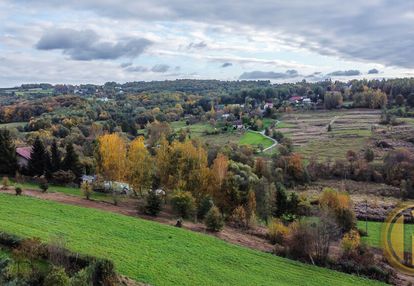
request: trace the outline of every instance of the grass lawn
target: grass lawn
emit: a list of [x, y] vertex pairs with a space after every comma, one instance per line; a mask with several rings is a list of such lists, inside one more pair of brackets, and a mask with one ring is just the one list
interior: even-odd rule
[[244, 145], [252, 145], [257, 147], [260, 143], [264, 148], [266, 148], [272, 145], [274, 143], [271, 140], [261, 135], [261, 134], [250, 131], [248, 131], [244, 133], [244, 134], [240, 139], [239, 144]]
[[[57, 192], [75, 196], [83, 197], [84, 196], [80, 189], [81, 188], [70, 187], [51, 185], [49, 185], [48, 192]], [[112, 201], [111, 195], [102, 193], [94, 192], [91, 197], [91, 199], [105, 201]], [[14, 186], [19, 186], [23, 189], [29, 189], [40, 190], [40, 189], [39, 185], [35, 183], [25, 182], [26, 183], [16, 184], [18, 183], [13, 183]]]
[[[363, 238], [363, 240], [367, 242], [370, 245], [376, 247], [381, 247], [381, 232], [383, 223], [381, 222], [376, 222], [368, 221], [368, 236]], [[414, 224], [405, 224], [405, 232], [408, 234], [404, 236], [404, 237], [406, 241], [405, 244], [407, 245], [411, 243], [410, 238], [411, 235], [414, 234]], [[366, 226], [365, 221], [358, 221], [358, 227], [364, 230], [365, 230]]]
[[70, 249], [82, 253], [108, 258], [114, 261], [119, 272], [136, 280], [156, 285], [323, 285], [380, 285], [380, 283], [333, 271], [308, 265], [230, 244], [213, 237], [153, 222], [96, 210], [61, 204], [28, 197], [19, 197], [0, 193], [0, 230], [26, 237], [38, 237], [46, 241], [56, 234], [64, 236]]
[[182, 120], [180, 121], [171, 122], [170, 124], [174, 131], [176, 132], [182, 129], [189, 129], [191, 133], [192, 137], [199, 137], [203, 135], [205, 131], [214, 131], [214, 127], [209, 124], [210, 123], [205, 123], [201, 122], [189, 125], [186, 125], [186, 121]]

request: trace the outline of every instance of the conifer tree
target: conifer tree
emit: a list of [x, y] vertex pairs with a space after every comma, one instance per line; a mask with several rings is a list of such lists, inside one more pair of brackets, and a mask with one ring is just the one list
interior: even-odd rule
[[75, 175], [77, 180], [82, 176], [82, 168], [80, 164], [79, 158], [75, 151], [73, 147], [73, 144], [70, 143], [66, 145], [66, 153], [62, 163], [62, 169], [68, 171], [68, 170], [72, 171]]
[[9, 130], [5, 129], [1, 129], [0, 132], [0, 174], [3, 174], [14, 175], [17, 169], [17, 163], [15, 147], [12, 141]]
[[61, 154], [58, 148], [56, 140], [53, 140], [53, 142], [51, 146], [51, 171], [54, 172], [55, 172], [61, 169]]
[[32, 149], [30, 158], [28, 164], [28, 173], [33, 176], [40, 176], [44, 175], [47, 165], [47, 159], [45, 147], [39, 137], [37, 137], [34, 142]]

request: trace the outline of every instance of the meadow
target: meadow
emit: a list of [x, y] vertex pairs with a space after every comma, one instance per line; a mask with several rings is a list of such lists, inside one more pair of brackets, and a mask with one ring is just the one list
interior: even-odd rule
[[264, 149], [272, 145], [274, 143], [271, 140], [256, 132], [248, 131], [243, 134], [243, 135], [240, 139], [239, 144], [244, 145], [251, 145], [257, 147], [260, 145], [262, 145]]
[[[347, 151], [351, 150], [358, 152], [365, 148], [372, 134], [371, 129], [372, 126], [378, 124], [380, 116], [380, 111], [374, 110], [360, 109], [362, 110], [320, 111], [313, 111], [298, 113], [294, 113], [285, 115], [277, 126], [278, 130], [282, 132], [284, 135], [292, 140], [295, 150], [300, 153], [307, 159], [316, 156], [322, 160], [329, 158], [334, 160], [337, 159], [344, 159]], [[331, 125], [331, 131], [328, 131], [328, 125]]]
[[67, 247], [73, 251], [108, 258], [113, 260], [119, 272], [136, 280], [156, 285], [379, 285], [381, 283], [289, 260], [227, 243], [214, 237], [148, 221], [101, 211], [56, 203], [28, 197], [0, 194], [0, 230], [26, 237], [38, 237], [45, 241], [57, 236], [63, 237], [66, 241]]

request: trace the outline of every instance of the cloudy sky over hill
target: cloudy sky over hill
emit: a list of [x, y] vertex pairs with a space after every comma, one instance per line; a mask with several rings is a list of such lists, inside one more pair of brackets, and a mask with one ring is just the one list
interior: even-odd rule
[[249, 1], [192, 1], [146, 0], [142, 1], [112, 0], [43, 0], [36, 1], [0, 0], [0, 86], [9, 86], [31, 82], [70, 83], [103, 83], [107, 81], [157, 80], [181, 78], [191, 78], [235, 80], [240, 79], [268, 79], [275, 81], [321, 80], [328, 77], [337, 79], [392, 77], [413, 76], [414, 70], [414, 2], [397, 0], [337, 1], [285, 1], [281, 0]]

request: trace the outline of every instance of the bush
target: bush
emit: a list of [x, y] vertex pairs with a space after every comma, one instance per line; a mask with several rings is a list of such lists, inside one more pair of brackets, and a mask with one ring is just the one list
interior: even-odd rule
[[355, 228], [356, 226], [356, 218], [354, 213], [353, 210], [349, 209], [340, 209], [335, 212], [336, 216], [336, 221], [338, 225], [342, 230], [344, 232], [348, 232]]
[[187, 218], [191, 217], [194, 213], [195, 207], [195, 200], [190, 192], [180, 191], [176, 191], [172, 196], [171, 201], [172, 207], [174, 212], [179, 216], [183, 218]]
[[212, 207], [211, 207], [206, 216], [205, 223], [207, 230], [216, 232], [220, 231], [223, 227], [224, 225], [224, 221], [220, 213], [219, 209], [215, 206], [214, 206]]
[[91, 196], [93, 192], [92, 187], [88, 182], [83, 182], [81, 185], [81, 189], [84, 195], [87, 200], [90, 200]]
[[289, 232], [289, 231], [288, 227], [283, 224], [280, 220], [274, 219], [268, 224], [267, 236], [269, 240], [272, 244], [283, 244]]
[[211, 197], [207, 196], [202, 199], [198, 208], [198, 210], [197, 215], [198, 219], [204, 219], [206, 215], [210, 210], [213, 206], [213, 201]]
[[64, 269], [65, 268], [53, 267], [46, 277], [44, 282], [44, 286], [69, 286], [70, 280]]
[[51, 174], [51, 178], [55, 184], [64, 185], [74, 182], [76, 178], [75, 174], [71, 171], [70, 170], [66, 171], [62, 170], [60, 170]]
[[43, 193], [47, 192], [47, 191], [49, 187], [48, 183], [46, 179], [42, 179], [39, 185], [39, 187], [42, 191]]
[[93, 285], [95, 285], [110, 286], [115, 285], [116, 277], [115, 267], [113, 263], [111, 261], [107, 260], [100, 260], [102, 259], [98, 260], [91, 266], [92, 270], [92, 279]]
[[374, 152], [371, 148], [367, 148], [365, 151], [364, 157], [367, 162], [372, 162], [374, 160], [375, 156]]
[[87, 269], [81, 269], [83, 270], [79, 271], [71, 278], [70, 283], [71, 286], [89, 286], [91, 285], [90, 280], [91, 280], [89, 272], [88, 273]]
[[233, 226], [237, 228], [247, 228], [248, 224], [248, 220], [246, 212], [243, 206], [238, 206], [232, 213], [230, 220]]
[[160, 212], [162, 208], [162, 198], [158, 195], [157, 195], [155, 191], [150, 191], [147, 196], [146, 201], [145, 209], [145, 213], [152, 216], [157, 216]]
[[18, 196], [22, 194], [22, 188], [21, 187], [17, 187], [16, 186], [15, 191], [16, 196]]
[[3, 190], [7, 190], [10, 184], [8, 177], [3, 177], [2, 182], [2, 188]]
[[286, 244], [288, 257], [304, 261], [308, 261], [311, 256], [313, 250], [314, 238], [311, 228], [307, 223], [303, 222], [294, 222], [289, 225], [289, 233], [286, 240]]
[[355, 251], [360, 245], [360, 236], [357, 230], [351, 230], [344, 235], [341, 241], [341, 246], [344, 253], [350, 253]]

